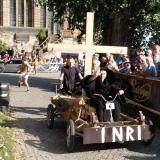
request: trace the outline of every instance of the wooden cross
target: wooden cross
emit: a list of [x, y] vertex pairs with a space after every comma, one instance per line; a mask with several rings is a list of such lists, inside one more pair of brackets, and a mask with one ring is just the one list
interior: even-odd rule
[[127, 47], [109, 46], [107, 46], [93, 45], [93, 37], [94, 19], [94, 13], [90, 12], [87, 12], [86, 29], [86, 44], [84, 45], [76, 45], [58, 44], [51, 44], [54, 46], [52, 46], [55, 52], [56, 51], [70, 53], [84, 52], [86, 53], [85, 56], [85, 67], [84, 74], [85, 76], [91, 74], [92, 58], [93, 54], [96, 53], [106, 53], [127, 54]]

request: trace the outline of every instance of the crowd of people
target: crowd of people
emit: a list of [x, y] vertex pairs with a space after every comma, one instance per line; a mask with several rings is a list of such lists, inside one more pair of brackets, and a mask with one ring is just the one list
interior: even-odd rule
[[[108, 53], [101, 55], [97, 54], [93, 55], [92, 62], [91, 74], [97, 77], [101, 75], [102, 68], [106, 68], [114, 72], [119, 72], [127, 74], [138, 74], [139, 76], [152, 77], [157, 77], [159, 76], [160, 66], [160, 49], [158, 45], [155, 45], [153, 49], [154, 50], [149, 49], [145, 52], [141, 49], [137, 49], [135, 54], [127, 55], [129, 54], [119, 55], [115, 57], [113, 54]], [[63, 60], [64, 67], [62, 67], [60, 81], [61, 79], [61, 88], [65, 87], [65, 90], [73, 92], [75, 88], [75, 84], [77, 80], [83, 79], [84, 63], [85, 62], [80, 61], [69, 56], [69, 57]]]
[[[60, 84], [61, 82], [60, 89], [61, 89], [68, 94], [74, 93], [76, 88], [76, 82], [81, 81], [82, 88], [85, 88], [86, 96], [90, 98], [90, 104], [95, 107], [99, 122], [109, 121], [110, 116], [106, 114], [106, 106], [104, 98], [108, 101], [109, 97], [115, 97], [115, 95], [123, 96], [124, 91], [119, 88], [114, 84], [115, 78], [114, 72], [119, 72], [129, 74], [137, 74], [142, 76], [153, 77], [157, 77], [160, 66], [160, 49], [157, 44], [152, 50], [148, 49], [145, 53], [141, 48], [137, 50], [135, 55], [130, 56], [126, 54], [124, 55], [119, 55], [118, 57], [114, 57], [114, 55], [108, 53], [104, 55], [100, 56], [97, 54], [94, 55], [92, 59], [92, 67], [91, 69], [92, 73], [86, 77], [83, 77], [80, 70], [78, 69], [78, 65], [79, 61], [75, 60], [71, 57], [67, 57], [65, 65], [61, 68]], [[115, 120], [119, 121], [119, 111], [118, 102], [115, 110]], [[100, 94], [102, 96], [96, 96]]]
[[34, 51], [31, 53], [26, 52], [25, 50], [21, 50], [21, 52], [16, 51], [16, 50], [12, 48], [7, 51], [0, 51], [0, 62], [4, 62], [4, 63], [12, 59], [22, 59], [24, 55], [26, 55], [27, 53], [28, 60], [31, 64], [36, 58], [38, 58], [36, 59], [41, 58], [41, 54], [39, 50]]
[[12, 53], [10, 54], [9, 52], [5, 51], [0, 51], [0, 62], [3, 63], [7, 62], [8, 61], [14, 57]]
[[153, 48], [153, 50], [149, 49], [145, 51], [142, 50], [144, 49], [137, 49], [136, 52], [133, 53], [129, 55], [130, 54], [119, 55], [116, 57], [115, 58], [113, 54], [107, 53], [104, 55], [97, 58], [97, 56], [95, 56], [93, 57], [92, 68], [92, 74], [99, 74], [100, 68], [101, 67], [106, 67], [111, 70], [115, 72], [119, 72], [129, 74], [135, 74], [147, 77], [159, 77], [160, 75], [160, 47], [157, 45], [156, 44]]

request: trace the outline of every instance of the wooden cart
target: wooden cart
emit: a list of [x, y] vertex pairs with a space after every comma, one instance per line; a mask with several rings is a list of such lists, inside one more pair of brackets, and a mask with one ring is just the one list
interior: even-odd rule
[[134, 119], [123, 114], [120, 114], [120, 121], [104, 122], [98, 122], [98, 121], [95, 108], [89, 105], [89, 99], [85, 97], [58, 96], [55, 96], [51, 97], [51, 104], [48, 105], [47, 112], [47, 117], [48, 127], [53, 129], [54, 125], [55, 117], [61, 115], [67, 123], [67, 139], [66, 137], [67, 148], [69, 152], [73, 151], [75, 147], [75, 139], [78, 135], [79, 136], [83, 137], [83, 144], [108, 143], [106, 142], [120, 142], [122, 143], [126, 141], [142, 141], [148, 144], [153, 140], [154, 134], [154, 128], [152, 122], [145, 119], [145, 117], [141, 111], [139, 112], [140, 114], [138, 118]]

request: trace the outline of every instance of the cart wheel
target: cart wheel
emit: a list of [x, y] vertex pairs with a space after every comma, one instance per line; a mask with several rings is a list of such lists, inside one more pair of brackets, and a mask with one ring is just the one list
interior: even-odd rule
[[75, 125], [73, 121], [74, 120], [70, 120], [68, 125], [67, 128], [67, 135], [66, 139], [67, 143], [67, 148], [68, 152], [72, 152], [74, 150], [75, 144]]
[[142, 140], [143, 144], [147, 146], [151, 144], [155, 136], [155, 129], [153, 125], [153, 122], [150, 120], [148, 121], [150, 126], [151, 138], [147, 140], [143, 140], [143, 142]]
[[47, 124], [48, 128], [52, 129], [54, 125], [54, 118], [55, 116], [54, 109], [52, 104], [49, 104], [47, 110]]

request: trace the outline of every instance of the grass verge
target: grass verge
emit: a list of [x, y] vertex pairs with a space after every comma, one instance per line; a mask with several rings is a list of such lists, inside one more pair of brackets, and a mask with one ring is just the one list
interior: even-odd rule
[[14, 155], [13, 150], [14, 140], [13, 142], [14, 131], [9, 127], [7, 122], [11, 120], [10, 116], [4, 114], [0, 112], [0, 160], [14, 160]]

